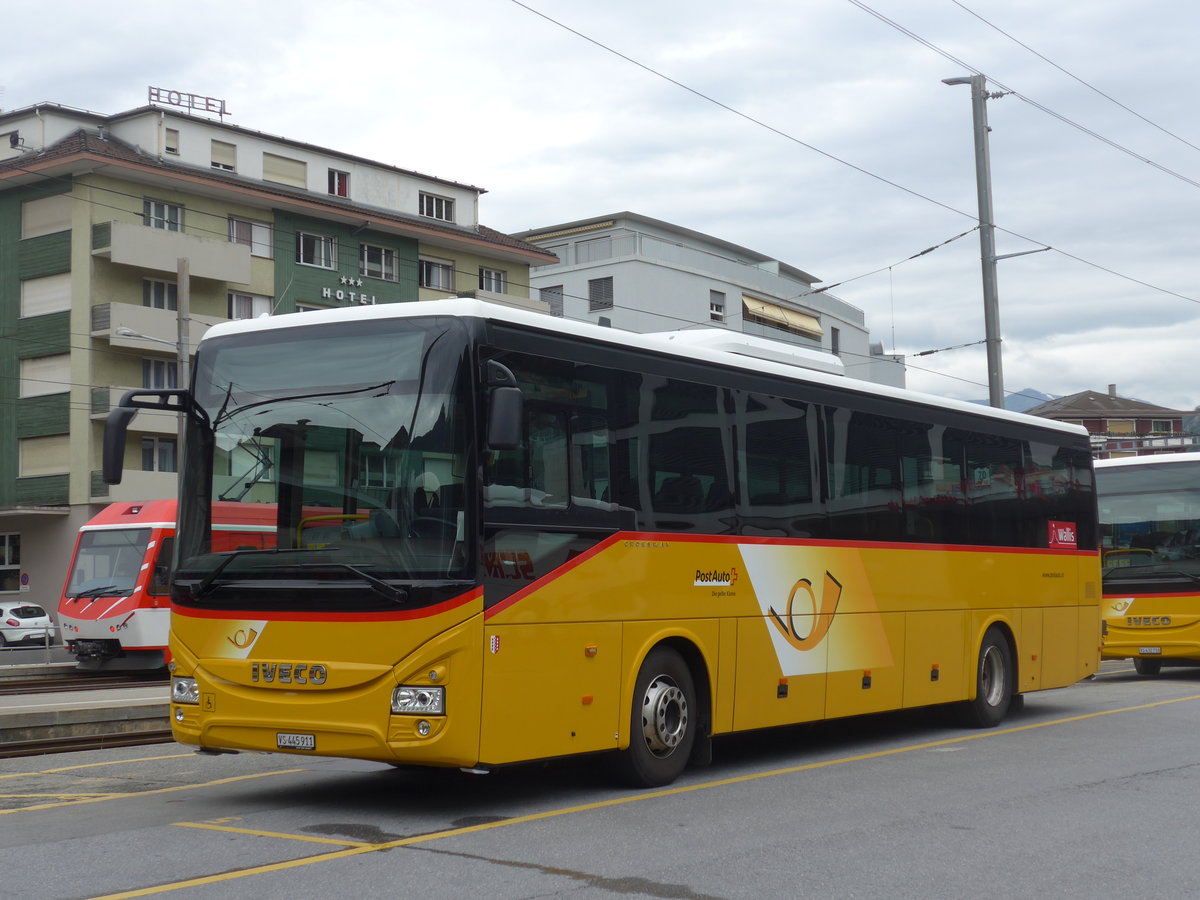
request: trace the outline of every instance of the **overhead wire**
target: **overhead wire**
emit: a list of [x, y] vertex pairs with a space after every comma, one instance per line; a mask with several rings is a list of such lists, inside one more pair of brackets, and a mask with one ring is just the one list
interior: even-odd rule
[[[987, 76], [989, 82], [999, 88], [1003, 93], [1013, 95], [1042, 112], [1121, 152], [1164, 173], [1200, 189], [1200, 182], [1151, 159], [1055, 111], [1015, 89], [1008, 86], [991, 76]], [[936, 53], [977, 75], [985, 75], [981, 70], [959, 58], [874, 9], [861, 0], [846, 0], [851, 4]]]
[[[518, 0], [509, 1], [558, 27], [631, 64], [753, 124], [837, 163], [938, 207], [968, 218], [977, 219], [977, 215], [964, 211], [909, 188], [817, 147], [688, 85]], [[1199, 299], [1168, 289], [1097, 263], [1048, 243], [995, 224], [996, 230], [1015, 238], [1050, 249], [1074, 261], [1137, 285], [1195, 304], [1200, 304]], [[1072, 126], [1081, 129], [1102, 141], [1188, 183], [1200, 187], [1200, 183], [1152, 161], [1080, 125], [993, 79], [996, 86]], [[983, 74], [979, 69], [958, 58], [919, 35], [873, 9], [861, 0], [846, 0], [852, 4], [945, 58], [978, 75]]]
[[984, 24], [1023, 48], [1063, 74], [1157, 130], [1194, 150], [1200, 151], [1200, 147], [1145, 116], [1073, 73], [1011, 34], [999, 27], [959, 0], [950, 0], [957, 6]]
[[[600, 48], [698, 97], [775, 134], [869, 177], [951, 212], [970, 217], [970, 214], [913, 190], [821, 149], [722, 102], [627, 55], [537, 10], [518, 0], [512, 0], [515, 4], [555, 25]], [[977, 74], [983, 74], [972, 66], [948, 53], [915, 33], [882, 15], [860, 0], [847, 0], [852, 4], [948, 59]], [[1056, 247], [1048, 247], [1081, 264], [1093, 267], [1110, 275], [1130, 281], [1148, 289], [1161, 292], [1194, 303], [1200, 303], [1200, 300], [1172, 291], [1122, 273], [1108, 267], [1100, 265]], [[1161, 169], [1165, 172], [1200, 187], [1200, 183], [1193, 181], [1132, 152], [1121, 146], [1087, 130], [1070, 120], [1008, 88], [993, 79], [994, 84], [1007, 92], [1018, 96], [1050, 115], [1084, 131], [1113, 146]], [[885, 270], [890, 271], [894, 265], [882, 267], [799, 295], [795, 299], [799, 299], [809, 294], [820, 293]], [[941, 243], [928, 248], [901, 261], [905, 262], [915, 259], [968, 234], [977, 229], [971, 229]], [[143, 201], [145, 196], [132, 194], [101, 186], [88, 186], [94, 190], [105, 191]], [[198, 231], [228, 237], [227, 230], [205, 229], [193, 223], [188, 226], [188, 231]], [[230, 216], [189, 209], [189, 216], [206, 215], [227, 222]], [[997, 230], [1019, 239], [1035, 243], [1044, 243], [1004, 228], [997, 226]], [[100, 206], [136, 215], [136, 212], [122, 207], [108, 205], [93, 199], [86, 199], [85, 202], [95, 203]], [[995, 27], [955, 0], [951, 0], [966, 11], [979, 18], [991, 27]], [[696, 324], [693, 319], [670, 316], [691, 326]], [[338, 242], [339, 257], [342, 256], [343, 242]], [[922, 351], [918, 356], [941, 351]], [[409, 260], [401, 260], [400, 265], [412, 264]], [[628, 308], [614, 303], [614, 308]], [[47, 178], [58, 177], [34, 173]], [[292, 234], [298, 233], [301, 229], [296, 229]], [[457, 274], [464, 274], [459, 270], [455, 269]], [[283, 236], [288, 236], [289, 232], [283, 232]]]

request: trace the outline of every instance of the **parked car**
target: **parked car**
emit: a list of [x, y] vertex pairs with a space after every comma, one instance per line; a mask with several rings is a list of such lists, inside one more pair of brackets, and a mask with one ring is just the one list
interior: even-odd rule
[[0, 646], [25, 645], [33, 645], [40, 646], [54, 642], [54, 627], [49, 615], [45, 609], [35, 604], [16, 601], [0, 601]]

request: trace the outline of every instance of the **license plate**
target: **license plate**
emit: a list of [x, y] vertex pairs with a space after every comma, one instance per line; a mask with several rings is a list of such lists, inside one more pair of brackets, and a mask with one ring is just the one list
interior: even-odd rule
[[1162, 655], [1161, 647], [1139, 647], [1139, 655]]
[[311, 734], [293, 733], [277, 733], [277, 749], [302, 750], [315, 750], [315, 735]]

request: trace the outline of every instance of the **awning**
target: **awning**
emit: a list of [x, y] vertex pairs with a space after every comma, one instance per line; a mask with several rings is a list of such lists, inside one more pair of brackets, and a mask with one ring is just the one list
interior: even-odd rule
[[818, 338], [822, 336], [823, 330], [818, 319], [813, 316], [764, 300], [743, 294], [742, 299], [744, 311], [748, 315], [767, 320], [783, 327], [787, 330]]

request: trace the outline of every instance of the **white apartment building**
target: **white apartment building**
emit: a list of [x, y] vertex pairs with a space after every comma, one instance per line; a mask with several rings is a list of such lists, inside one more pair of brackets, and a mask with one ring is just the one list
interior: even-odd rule
[[833, 353], [840, 358], [848, 376], [903, 388], [905, 380], [903, 357], [884, 353], [882, 344], [871, 342], [863, 311], [814, 286], [820, 281], [805, 271], [730, 242], [663, 221], [627, 211], [525, 231], [513, 236], [555, 254], [559, 261], [531, 268], [531, 285], [554, 314], [641, 333], [676, 330], [703, 326], [723, 328]]

